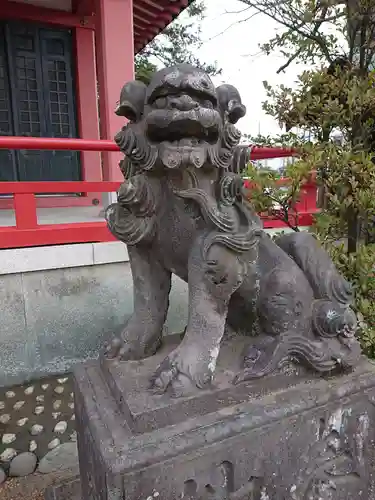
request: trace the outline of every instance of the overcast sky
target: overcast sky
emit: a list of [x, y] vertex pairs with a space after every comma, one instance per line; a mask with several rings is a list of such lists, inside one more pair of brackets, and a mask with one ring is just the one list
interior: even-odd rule
[[252, 15], [253, 11], [234, 13], [246, 8], [245, 4], [236, 0], [204, 0], [207, 7], [207, 16], [202, 26], [202, 37], [205, 42], [197, 54], [200, 59], [209, 62], [216, 60], [224, 72], [214, 82], [218, 84], [224, 82], [233, 84], [239, 89], [242, 99], [248, 110], [246, 117], [240, 121], [238, 125], [242, 132], [257, 135], [259, 127], [263, 135], [279, 133], [279, 129], [276, 122], [265, 114], [261, 107], [266, 96], [262, 83], [265, 79], [272, 84], [284, 83], [290, 85], [295, 81], [298, 74], [302, 72], [305, 67], [301, 65], [290, 66], [284, 74], [277, 75], [276, 71], [285, 60], [276, 54], [271, 56], [259, 55], [259, 44], [268, 40], [273, 36], [277, 27], [276, 23], [266, 16], [258, 15], [246, 21], [240, 22]]

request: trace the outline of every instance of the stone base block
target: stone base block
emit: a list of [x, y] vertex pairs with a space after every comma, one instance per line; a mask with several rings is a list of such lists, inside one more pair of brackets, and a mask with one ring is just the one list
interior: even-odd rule
[[[148, 381], [155, 368], [171, 345], [155, 356], [141, 362], [99, 362], [79, 367], [75, 373], [76, 416], [80, 459], [82, 500], [173, 500], [177, 499], [202, 500], [359, 500], [375, 499], [374, 463], [375, 457], [375, 366], [365, 360], [355, 373], [324, 379], [284, 374], [233, 386], [231, 380], [237, 369], [243, 343], [240, 338], [223, 346], [218, 365], [218, 374], [215, 388], [210, 391], [201, 391], [187, 398], [174, 399], [167, 395], [154, 395], [148, 389]], [[61, 494], [48, 497], [57, 500], [64, 498], [64, 488], [60, 488]]]

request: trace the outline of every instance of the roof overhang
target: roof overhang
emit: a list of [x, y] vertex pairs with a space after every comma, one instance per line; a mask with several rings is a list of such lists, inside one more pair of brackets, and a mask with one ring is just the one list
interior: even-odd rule
[[[134, 49], [136, 54], [140, 51], [152, 40], [168, 26], [183, 10], [191, 4], [194, 0], [133, 0], [133, 18], [134, 40]], [[47, 9], [57, 10], [71, 12], [74, 5], [82, 4], [82, 11], [94, 12], [95, 0], [8, 0], [7, 5], [27, 4], [28, 7], [32, 6], [44, 8], [47, 13]], [[1, 6], [5, 0], [0, 0]]]
[[165, 29], [187, 6], [195, 0], [133, 0], [133, 18], [134, 40], [134, 49], [136, 54], [142, 50], [148, 43]]

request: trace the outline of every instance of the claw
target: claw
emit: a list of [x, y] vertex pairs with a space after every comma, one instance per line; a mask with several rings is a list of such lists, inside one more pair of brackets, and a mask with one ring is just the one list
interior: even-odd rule
[[195, 392], [199, 388], [204, 389], [211, 380], [212, 374], [209, 369], [209, 354], [204, 358], [200, 357], [194, 348], [179, 348], [174, 351], [160, 364], [150, 382], [150, 388], [160, 393], [165, 393], [168, 389], [173, 397], [187, 396]]
[[262, 371], [255, 371], [253, 366], [252, 368], [245, 368], [237, 374], [234, 378], [232, 384], [236, 385], [242, 382], [253, 380], [261, 378], [264, 374]]
[[124, 359], [128, 351], [123, 345], [118, 351], [117, 356], [117, 358], [121, 360], [122, 359]]
[[151, 387], [156, 390], [161, 392], [165, 392], [172, 381], [176, 375], [176, 368], [172, 367], [165, 369], [161, 365], [157, 371], [154, 376], [151, 382]]
[[113, 359], [117, 357], [122, 343], [121, 339], [116, 337], [111, 342], [107, 344], [104, 351], [106, 355], [109, 359]]
[[246, 377], [245, 374], [246, 370], [244, 370], [235, 375], [233, 382], [232, 380], [233, 385], [237, 385], [242, 382], [246, 381]]

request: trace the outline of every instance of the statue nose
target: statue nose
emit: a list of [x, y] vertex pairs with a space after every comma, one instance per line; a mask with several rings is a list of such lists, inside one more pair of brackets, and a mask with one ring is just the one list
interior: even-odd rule
[[177, 109], [181, 111], [189, 111], [197, 107], [198, 107], [198, 102], [194, 100], [194, 99], [187, 95], [180, 95], [182, 96], [178, 96], [170, 98], [170, 106], [175, 109]]

